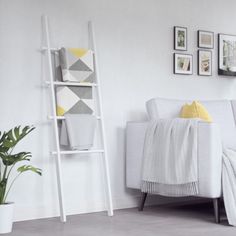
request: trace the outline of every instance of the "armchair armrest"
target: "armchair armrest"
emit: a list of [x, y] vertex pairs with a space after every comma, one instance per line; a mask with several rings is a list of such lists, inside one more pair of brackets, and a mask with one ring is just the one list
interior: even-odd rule
[[222, 159], [222, 142], [219, 125], [215, 123], [199, 122], [198, 127], [198, 168], [199, 186], [199, 190], [200, 196], [213, 198], [217, 198], [221, 196], [221, 181]]
[[[198, 124], [198, 166], [199, 188], [199, 196], [213, 198], [218, 198], [221, 194], [221, 175], [222, 153], [222, 148], [220, 132], [218, 125], [215, 123], [211, 123], [200, 121]], [[143, 152], [144, 141], [148, 122], [128, 122], [126, 132], [126, 186], [130, 188], [140, 189], [141, 179], [142, 166]]]

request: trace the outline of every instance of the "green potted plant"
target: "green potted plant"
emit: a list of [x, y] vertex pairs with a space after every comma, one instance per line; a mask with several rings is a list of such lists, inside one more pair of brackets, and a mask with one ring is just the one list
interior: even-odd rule
[[[11, 232], [12, 228], [13, 216], [13, 210], [14, 202], [7, 202], [7, 198], [10, 190], [11, 190], [13, 185], [18, 177], [23, 173], [27, 171], [31, 171], [40, 175], [41, 175], [41, 169], [34, 167], [30, 165], [18, 165], [19, 162], [30, 161], [31, 156], [31, 152], [23, 152], [15, 153], [13, 152], [16, 145], [27, 135], [34, 130], [34, 127], [26, 126], [22, 128], [18, 126], [6, 132], [0, 132], [0, 233], [7, 233]], [[17, 175], [12, 178], [14, 167], [16, 167]]]

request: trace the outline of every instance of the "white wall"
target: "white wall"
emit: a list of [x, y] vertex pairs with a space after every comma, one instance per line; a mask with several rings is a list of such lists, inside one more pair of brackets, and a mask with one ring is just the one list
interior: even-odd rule
[[[236, 80], [217, 76], [217, 38], [215, 34], [215, 48], [213, 52], [214, 64], [212, 77], [197, 77], [197, 29], [208, 30], [218, 33], [236, 34], [235, 24], [236, 20], [235, 8], [236, 4], [235, 0], [177, 0], [121, 0], [117, 1], [101, 0], [0, 0], [0, 100], [1, 116], [0, 129], [4, 130], [18, 124], [34, 124], [37, 128], [31, 136], [24, 140], [19, 149], [33, 151], [33, 163], [43, 169], [43, 178], [27, 173], [19, 180], [9, 198], [16, 202], [15, 220], [21, 220], [58, 215], [58, 208], [55, 173], [53, 158], [49, 155], [52, 145], [51, 125], [46, 118], [50, 110], [49, 101], [46, 89], [42, 87], [45, 72], [42, 68], [42, 58], [39, 51], [41, 40], [41, 21], [40, 17], [43, 13], [49, 15], [53, 42], [53, 46], [86, 46], [87, 37], [86, 22], [90, 19], [94, 21], [97, 40], [99, 65], [100, 65], [105, 119], [107, 135], [109, 160], [111, 172], [113, 199], [116, 208], [136, 206], [138, 193], [125, 189], [125, 157], [124, 153], [125, 141], [125, 125], [127, 120], [139, 120], [146, 119], [145, 110], [145, 101], [155, 96], [171, 98], [208, 99], [235, 98]], [[63, 160], [64, 183], [66, 194], [67, 213], [72, 214], [94, 211], [103, 210], [104, 206], [101, 176], [102, 174], [99, 158], [84, 158], [70, 157]], [[175, 25], [188, 27], [188, 53], [194, 53], [194, 76], [180, 76], [172, 74], [173, 32], [171, 28]]]

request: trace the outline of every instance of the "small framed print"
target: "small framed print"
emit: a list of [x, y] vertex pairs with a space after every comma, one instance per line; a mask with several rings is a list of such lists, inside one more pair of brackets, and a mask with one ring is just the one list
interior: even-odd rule
[[190, 54], [184, 54], [174, 53], [174, 74], [178, 74], [189, 75], [193, 74], [193, 56]]
[[205, 76], [211, 76], [212, 74], [212, 52], [207, 50], [198, 50], [198, 75]]
[[222, 34], [218, 34], [218, 73], [219, 75], [230, 76], [236, 76], [236, 35], [230, 35]]
[[187, 29], [188, 28], [184, 27], [175, 26], [174, 29], [174, 50], [187, 51]]
[[198, 31], [198, 47], [200, 48], [213, 49], [214, 47], [214, 32], [199, 30]]

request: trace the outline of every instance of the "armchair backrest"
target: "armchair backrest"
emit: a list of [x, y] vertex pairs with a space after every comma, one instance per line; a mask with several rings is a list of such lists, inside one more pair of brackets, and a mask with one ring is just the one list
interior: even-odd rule
[[[211, 100], [207, 101], [198, 101], [205, 106], [212, 118], [214, 122], [219, 124], [221, 130], [222, 138], [223, 143], [227, 146], [236, 149], [236, 100]], [[147, 111], [150, 119], [164, 118], [172, 118], [179, 117], [180, 112], [182, 106], [186, 103], [190, 103], [193, 101], [187, 100], [177, 100], [171, 99], [156, 98], [149, 100], [146, 104]]]

